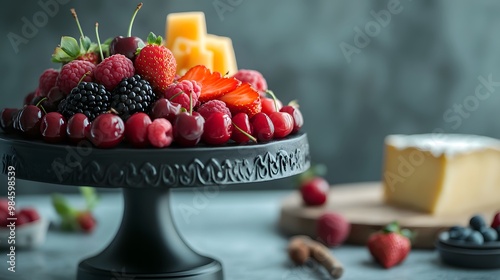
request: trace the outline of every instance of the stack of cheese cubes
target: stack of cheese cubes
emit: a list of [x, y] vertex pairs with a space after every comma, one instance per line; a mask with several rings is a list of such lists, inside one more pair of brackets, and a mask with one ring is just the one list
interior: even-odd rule
[[182, 75], [193, 66], [200, 65], [204, 65], [212, 71], [216, 71], [222, 74], [234, 75], [238, 71], [232, 42], [230, 38], [207, 34], [205, 16], [203, 12], [187, 12], [183, 13], [172, 13], [167, 16], [166, 23], [166, 47], [172, 51], [177, 63], [177, 74]]

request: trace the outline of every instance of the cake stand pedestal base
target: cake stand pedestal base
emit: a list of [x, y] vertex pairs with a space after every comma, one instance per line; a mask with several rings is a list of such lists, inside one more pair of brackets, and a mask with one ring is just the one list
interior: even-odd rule
[[124, 188], [123, 192], [124, 198], [124, 212], [120, 228], [112, 242], [102, 252], [95, 256], [82, 261], [78, 266], [77, 280], [108, 280], [112, 279], [121, 280], [165, 279], [200, 280], [223, 280], [222, 265], [218, 261], [198, 254], [189, 247], [178, 233], [171, 214], [170, 205], [170, 188], [164, 188]]

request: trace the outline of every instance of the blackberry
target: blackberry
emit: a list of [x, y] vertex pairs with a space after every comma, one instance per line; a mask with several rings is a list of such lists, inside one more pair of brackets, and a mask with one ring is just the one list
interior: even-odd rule
[[111, 108], [115, 110], [122, 119], [127, 120], [133, 113], [142, 112], [148, 113], [156, 100], [156, 96], [150, 84], [147, 80], [142, 79], [140, 75], [135, 75], [131, 77], [122, 79], [116, 88], [113, 90], [112, 95]]
[[59, 103], [58, 111], [68, 119], [76, 113], [84, 113], [89, 119], [89, 121], [93, 121], [97, 116], [110, 110], [111, 93], [105, 89], [103, 85], [91, 82], [82, 82], [72, 89], [69, 95]]

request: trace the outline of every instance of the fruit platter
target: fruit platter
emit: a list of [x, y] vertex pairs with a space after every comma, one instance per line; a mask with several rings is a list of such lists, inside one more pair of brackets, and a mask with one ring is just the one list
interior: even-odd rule
[[[198, 254], [185, 243], [175, 226], [169, 203], [170, 189], [184, 187], [214, 187], [279, 179], [301, 173], [309, 168], [310, 157], [307, 136], [301, 129], [304, 121], [296, 101], [284, 106], [276, 94], [269, 90], [262, 74], [255, 70], [237, 69], [231, 42], [228, 38], [207, 34], [203, 14], [198, 12], [171, 14], [167, 16], [166, 41], [151, 32], [145, 40], [131, 35], [132, 23], [142, 3], [134, 11], [126, 37], [116, 36], [100, 43], [98, 22], [95, 26], [95, 41], [84, 35], [75, 10], [71, 10], [80, 34], [79, 39], [64, 35], [52, 54], [52, 59], [60, 68], [49, 68], [40, 74], [38, 87], [25, 97], [23, 108], [5, 108], [0, 111], [0, 152], [3, 174], [8, 168], [15, 169], [17, 179], [73, 186], [86, 186], [123, 189], [124, 209], [121, 225], [112, 242], [100, 253], [79, 263], [78, 280], [111, 279], [114, 272], [124, 269], [135, 279], [223, 279], [222, 266], [219, 261]], [[194, 38], [185, 38], [182, 26], [191, 21], [197, 24]], [[197, 48], [179, 50], [178, 44], [189, 42]], [[200, 58], [197, 52], [202, 47], [210, 55]]]

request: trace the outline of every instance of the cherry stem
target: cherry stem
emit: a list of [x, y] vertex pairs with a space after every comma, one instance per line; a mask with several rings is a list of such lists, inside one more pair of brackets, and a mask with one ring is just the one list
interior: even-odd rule
[[293, 108], [298, 108], [300, 107], [298, 101], [295, 99], [291, 101], [287, 104], [290, 106], [295, 107]]
[[172, 102], [172, 100], [179, 96], [181, 94], [185, 92], [183, 91], [181, 91], [175, 94], [171, 97], [168, 99], [168, 100]]
[[190, 107], [189, 114], [192, 115], [193, 104], [192, 103], [192, 95], [193, 91], [191, 90], [189, 95]]
[[99, 24], [98, 23], [97, 21], [95, 24], [95, 28], [97, 40], [99, 48], [101, 59], [102, 62], [104, 59], [104, 57], [101, 44], [100, 41], [98, 29]]
[[73, 8], [70, 9], [72, 15], [76, 21], [82, 40], [84, 38], [84, 34], [81, 27], [78, 17], [76, 13], [76, 10]]
[[257, 143], [257, 139], [239, 127], [232, 121], [232, 125], [240, 132], [246, 136], [252, 141], [256, 143]]
[[277, 112], [279, 112], [278, 104], [277, 103], [277, 99], [274, 93], [270, 90], [266, 90], [266, 93], [270, 95], [271, 95], [271, 96], [273, 99], [276, 111]]
[[91, 71], [88, 71], [85, 73], [84, 74], [80, 79], [78, 83], [78, 85], [82, 82], [85, 77], [91, 73]]
[[142, 1], [141, 3], [138, 4], [133, 14], [131, 21], [129, 25], [127, 36], [127, 37], [131, 37], [131, 33], [133, 24], [136, 16], [138, 12], [141, 8], [143, 5]]
[[47, 114], [46, 109], [45, 111], [44, 107], [40, 104], [44, 101], [49, 99], [47, 97], [43, 97], [40, 101], [37, 102], [35, 106], [40, 108], [44, 113], [45, 114]]

